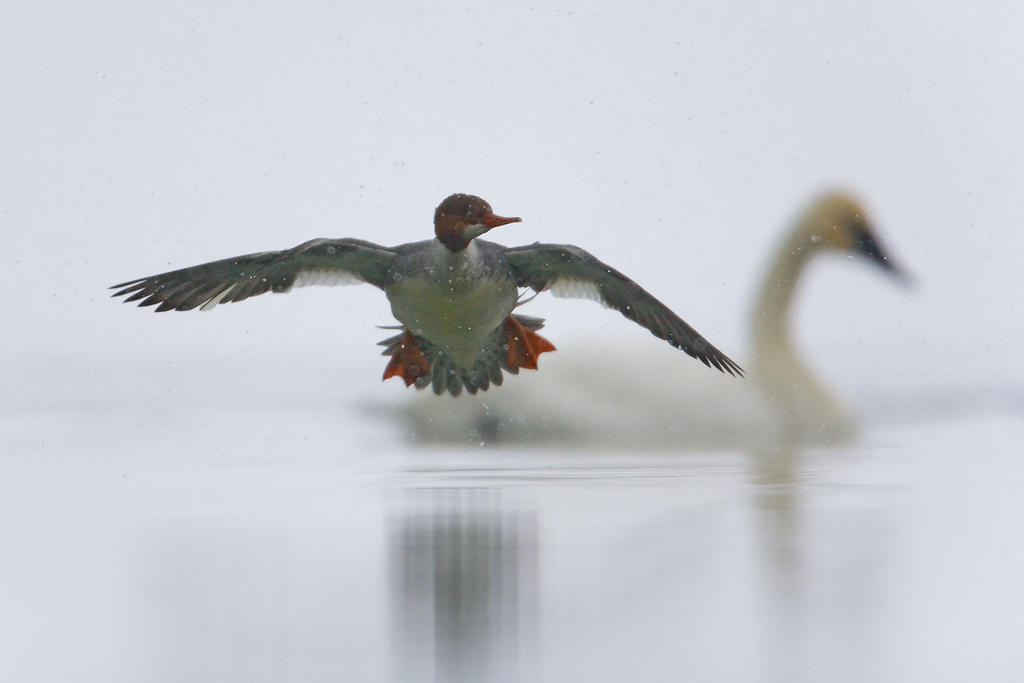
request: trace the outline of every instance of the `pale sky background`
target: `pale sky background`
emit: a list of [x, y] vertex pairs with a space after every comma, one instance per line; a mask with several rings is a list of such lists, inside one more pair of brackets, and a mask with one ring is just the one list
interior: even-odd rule
[[[467, 540], [465, 529], [501, 529], [483, 548], [448, 543], [502, 580], [464, 583], [471, 615], [501, 612], [501, 596], [516, 595], [516, 647], [535, 637], [548, 657], [538, 680], [665, 679], [687, 670], [701, 680], [1010, 680], [1022, 670], [1021, 425], [1024, 384], [1021, 268], [1024, 204], [1024, 12], [1019, 3], [444, 2], [180, 2], [43, 0], [0, 5], [0, 227], [8, 247], [0, 282], [4, 353], [0, 355], [0, 606], [0, 679], [24, 681], [82, 680], [383, 680], [401, 648], [401, 609], [416, 592], [395, 577], [417, 576], [419, 552], [400, 553], [417, 533]], [[480, 194], [500, 213], [525, 219], [491, 233], [498, 243], [576, 243], [634, 278], [742, 364], [749, 357], [746, 323], [753, 288], [784, 227], [818, 191], [835, 186], [859, 194], [888, 251], [916, 280], [904, 289], [869, 264], [836, 257], [815, 262], [800, 293], [797, 338], [813, 366], [856, 409], [942, 402], [945, 408], [903, 425], [870, 420], [863, 444], [772, 461], [737, 453], [617, 453], [603, 459], [551, 451], [415, 448], [396, 425], [370, 420], [360, 406], [435, 399], [379, 379], [386, 362], [375, 345], [392, 319], [384, 295], [371, 287], [310, 288], [202, 312], [153, 314], [108, 298], [113, 283], [248, 252], [287, 248], [313, 237], [360, 237], [389, 245], [431, 237], [433, 208], [452, 191]], [[540, 371], [595, 343], [643, 355], [665, 343], [597, 304], [541, 295], [522, 312], [545, 317], [558, 352], [544, 357]]]
[[[0, 214], [10, 256], [0, 274], [0, 302], [6, 323], [4, 363], [12, 370], [78, 358], [250, 358], [254, 366], [273, 355], [332, 375], [342, 392], [381, 392], [376, 325], [393, 322], [382, 293], [369, 287], [296, 291], [202, 314], [150, 314], [109, 300], [106, 286], [127, 279], [243, 253], [289, 247], [314, 236], [355, 236], [389, 244], [428, 238], [435, 204], [452, 191], [480, 193], [500, 212], [526, 221], [491, 234], [506, 244], [542, 241], [577, 243], [636, 279], [732, 356], [747, 358], [746, 317], [753, 285], [782, 228], [818, 190], [839, 186], [860, 195], [893, 257], [915, 276], [917, 287], [903, 290], [866, 263], [816, 263], [800, 298], [798, 339], [817, 367], [839, 385], [1019, 387], [1024, 380], [1020, 287], [1024, 64], [1020, 9], [1015, 3], [772, 3], [291, 3], [17, 2], [0, 9]], [[635, 343], [639, 353], [658, 341], [590, 302], [557, 301], [545, 295], [524, 312], [550, 318], [549, 335], [563, 351], [609, 338]], [[43, 400], [52, 378], [32, 392]], [[26, 389], [8, 387], [16, 402]]]

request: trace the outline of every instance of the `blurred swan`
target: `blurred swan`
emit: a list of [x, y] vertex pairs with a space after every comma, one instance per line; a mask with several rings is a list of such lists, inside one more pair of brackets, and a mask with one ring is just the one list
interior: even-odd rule
[[455, 404], [445, 400], [410, 401], [398, 416], [406, 421], [410, 437], [418, 442], [491, 442], [595, 448], [666, 449], [724, 447], [761, 447], [776, 444], [838, 443], [849, 439], [856, 432], [856, 418], [828, 391], [802, 360], [790, 336], [790, 313], [799, 280], [809, 261], [820, 252], [835, 251], [865, 256], [891, 275], [904, 279], [904, 273], [889, 260], [858, 202], [846, 194], [834, 192], [820, 196], [803, 212], [775, 252], [762, 279], [754, 301], [750, 323], [752, 352], [748, 382], [725, 381], [698, 373], [657, 347], [638, 355], [633, 348], [605, 348], [568, 354], [525, 383], [518, 383], [483, 397], [460, 397]]

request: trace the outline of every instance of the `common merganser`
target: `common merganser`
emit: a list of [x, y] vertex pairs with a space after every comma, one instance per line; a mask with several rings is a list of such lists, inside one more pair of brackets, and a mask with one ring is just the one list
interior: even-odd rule
[[358, 239], [313, 239], [291, 249], [238, 256], [113, 285], [114, 295], [163, 311], [209, 310], [221, 303], [241, 301], [266, 292], [285, 293], [297, 286], [365, 282], [383, 289], [402, 332], [380, 343], [391, 358], [382, 378], [401, 377], [406, 385], [459, 395], [463, 387], [471, 393], [502, 383], [502, 369], [517, 375], [519, 368], [536, 369], [538, 356], [556, 348], [536, 332], [544, 324], [542, 319], [512, 314], [518, 306], [530, 300], [519, 297], [519, 288], [530, 288], [536, 293], [549, 290], [556, 296], [590, 298], [610, 307], [704, 364], [729, 374], [742, 376], [743, 370], [668, 308], [633, 281], [577, 246], [536, 243], [512, 248], [477, 239], [490, 230], [522, 219], [497, 216], [485, 200], [469, 194], [452, 194], [437, 207], [434, 218], [435, 239], [387, 247]]

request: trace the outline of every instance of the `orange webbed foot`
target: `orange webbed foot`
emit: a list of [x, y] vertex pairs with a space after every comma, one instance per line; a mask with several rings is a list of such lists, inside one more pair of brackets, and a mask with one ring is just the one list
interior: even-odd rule
[[556, 350], [555, 346], [535, 332], [526, 328], [516, 320], [513, 316], [509, 316], [504, 323], [504, 330], [508, 364], [513, 369], [525, 368], [530, 369], [538, 369], [537, 360], [542, 353]]
[[415, 383], [418, 378], [429, 375], [431, 368], [430, 364], [419, 348], [415, 338], [410, 331], [406, 330], [394, 354], [386, 367], [383, 378], [385, 380], [396, 375], [403, 379], [407, 387]]

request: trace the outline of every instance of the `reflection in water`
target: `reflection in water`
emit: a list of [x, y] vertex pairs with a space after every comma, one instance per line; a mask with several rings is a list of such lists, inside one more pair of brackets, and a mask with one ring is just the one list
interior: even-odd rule
[[878, 490], [873, 497], [864, 493], [873, 490], [863, 481], [857, 506], [843, 500], [843, 488], [826, 486], [824, 472], [809, 463], [826, 456], [821, 452], [801, 452], [792, 446], [750, 453], [751, 477], [757, 522], [754, 540], [759, 552], [757, 561], [768, 620], [764, 621], [766, 650], [766, 678], [779, 681], [822, 680], [821, 661], [844, 672], [844, 680], [870, 680], [872, 662], [861, 653], [880, 650], [874, 614], [882, 612], [881, 578], [891, 571], [887, 560], [892, 539], [891, 509]]
[[390, 519], [391, 591], [395, 650], [395, 681], [441, 681], [530, 680], [531, 672], [523, 669], [536, 659], [537, 582], [536, 521], [534, 513], [510, 510], [503, 503], [501, 490], [486, 488], [408, 489]]
[[[892, 468], [866, 469], [882, 459], [879, 452], [782, 451], [741, 454], [636, 454], [485, 461], [475, 471], [446, 458], [389, 477], [369, 495], [327, 483], [319, 496], [309, 496], [309, 474], [303, 470], [287, 506], [251, 504], [266, 501], [269, 473], [243, 493], [244, 514], [227, 514], [220, 499], [210, 494], [192, 516], [141, 517], [136, 537], [146, 539], [136, 562], [123, 563], [138, 574], [138, 621], [132, 628], [144, 680], [271, 680], [444, 681], [681, 680], [803, 681], [877, 680], [893, 650], [892, 615], [908, 620], [909, 606], [899, 607], [907, 582], [894, 583], [903, 546], [886, 488]], [[234, 468], [225, 472], [223, 483], [239, 480]], [[544, 565], [540, 565], [540, 529], [544, 530]]]
[[800, 680], [797, 658], [800, 648], [796, 635], [801, 591], [804, 580], [799, 552], [800, 520], [799, 486], [796, 477], [799, 456], [792, 447], [768, 448], [750, 453], [752, 488], [757, 521], [757, 532], [753, 535], [760, 552], [760, 565], [764, 584], [763, 594], [769, 602], [766, 606], [769, 614], [775, 614], [777, 619], [768, 621], [765, 635], [767, 664], [766, 680], [787, 681]]
[[798, 554], [799, 514], [798, 483], [794, 480], [799, 456], [792, 447], [782, 447], [778, 449], [765, 449], [751, 454], [752, 481], [755, 507], [758, 511], [759, 532], [756, 536], [764, 551], [764, 565], [771, 578], [773, 591], [777, 596], [793, 596], [802, 582], [798, 572], [800, 568]]

